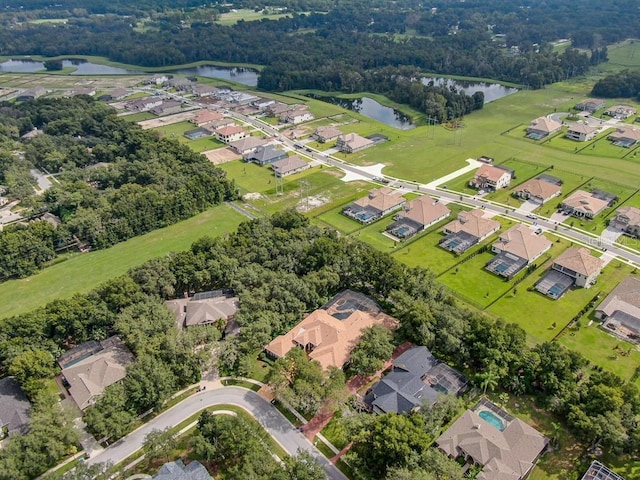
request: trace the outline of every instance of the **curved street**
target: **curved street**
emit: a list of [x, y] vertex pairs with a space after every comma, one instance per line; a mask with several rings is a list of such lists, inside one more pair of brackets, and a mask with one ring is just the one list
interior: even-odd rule
[[238, 387], [220, 387], [214, 390], [205, 390], [189, 397], [165, 412], [154, 418], [136, 430], [107, 448], [97, 455], [87, 460], [87, 464], [104, 463], [118, 464], [140, 449], [147, 434], [154, 430], [161, 430], [178, 424], [208, 407], [225, 404], [238, 406], [249, 412], [280, 445], [288, 454], [295, 455], [300, 450], [306, 450], [322, 465], [330, 480], [346, 480], [345, 476], [284, 417], [273, 405], [253, 391]]

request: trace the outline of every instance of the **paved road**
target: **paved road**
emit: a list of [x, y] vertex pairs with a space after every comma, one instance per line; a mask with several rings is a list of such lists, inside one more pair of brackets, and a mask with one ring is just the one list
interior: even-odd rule
[[299, 449], [309, 451], [323, 467], [331, 480], [346, 480], [345, 476], [329, 461], [270, 403], [252, 391], [237, 387], [225, 387], [214, 390], [209, 390], [198, 393], [186, 399], [147, 423], [135, 431], [104, 450], [103, 452], [88, 460], [89, 464], [110, 462], [116, 464], [122, 461], [141, 448], [145, 435], [154, 430], [162, 430], [176, 425], [207, 407], [222, 404], [236, 405], [249, 411], [273, 438], [290, 454], [295, 455]]

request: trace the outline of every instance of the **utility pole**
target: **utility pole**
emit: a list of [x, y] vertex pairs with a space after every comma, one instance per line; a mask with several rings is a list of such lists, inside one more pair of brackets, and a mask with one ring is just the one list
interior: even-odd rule
[[435, 138], [435, 126], [437, 123], [437, 118], [436, 118], [429, 116], [427, 119], [427, 139], [431, 139]]

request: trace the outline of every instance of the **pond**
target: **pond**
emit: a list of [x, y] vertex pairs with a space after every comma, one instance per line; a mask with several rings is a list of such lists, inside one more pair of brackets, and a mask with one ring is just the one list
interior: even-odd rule
[[202, 66], [180, 69], [168, 73], [184, 74], [189, 75], [194, 75], [231, 81], [243, 84], [249, 86], [257, 86], [259, 72], [254, 70], [243, 68], [231, 68], [219, 67], [208, 65], [204, 65]]
[[408, 130], [415, 127], [410, 118], [401, 112], [390, 107], [382, 105], [374, 99], [367, 97], [363, 97], [352, 99], [347, 99], [335, 97], [313, 96], [315, 98], [332, 103], [347, 109], [355, 111], [365, 116], [378, 121], [392, 127], [402, 130]]
[[[144, 73], [138, 70], [132, 70], [91, 63], [83, 60], [71, 59], [62, 61], [63, 68], [72, 67], [77, 69], [70, 75], [111, 75], [134, 74], [139, 74]], [[19, 73], [29, 73], [43, 71], [45, 70], [44, 63], [40, 61], [28, 60], [8, 60], [0, 64], [0, 71], [4, 72]]]
[[484, 102], [485, 104], [498, 99], [517, 92], [518, 89], [502, 85], [497, 83], [479, 82], [466, 81], [446, 78], [434, 77], [423, 77], [421, 82], [425, 85], [429, 85], [432, 81], [434, 85], [441, 86], [454, 86], [457, 90], [462, 91], [468, 95], [472, 95], [476, 92], [480, 91], [484, 93]]
[[[225, 80], [229, 80], [249, 86], [256, 86], [258, 79], [258, 72], [254, 70], [242, 68], [229, 68], [204, 65], [202, 66], [180, 69], [168, 73], [194, 75]], [[71, 59], [67, 60], [63, 60], [63, 68], [72, 67], [77, 69], [70, 75], [113, 75], [136, 74], [145, 74], [143, 66], [140, 70], [128, 69], [93, 63], [77, 59]], [[45, 71], [44, 62], [25, 59], [18, 60], [10, 60], [0, 63], [0, 72], [23, 73], [29, 73]]]

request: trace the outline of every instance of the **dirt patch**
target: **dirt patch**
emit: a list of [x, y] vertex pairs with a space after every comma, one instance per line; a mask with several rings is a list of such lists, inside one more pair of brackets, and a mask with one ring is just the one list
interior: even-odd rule
[[307, 212], [315, 208], [317, 208], [328, 203], [330, 198], [319, 195], [315, 196], [311, 196], [304, 200], [300, 202], [297, 208], [298, 212]]
[[188, 112], [183, 112], [157, 118], [147, 120], [143, 120], [137, 123], [143, 130], [150, 129], [172, 124], [178, 123], [192, 119], [196, 113], [193, 110]]
[[252, 192], [244, 195], [242, 198], [244, 201], [255, 200], [259, 200], [263, 198], [263, 196], [261, 193], [257, 192]]
[[238, 154], [229, 147], [220, 148], [203, 152], [201, 153], [204, 155], [215, 165], [222, 164], [240, 158]]

